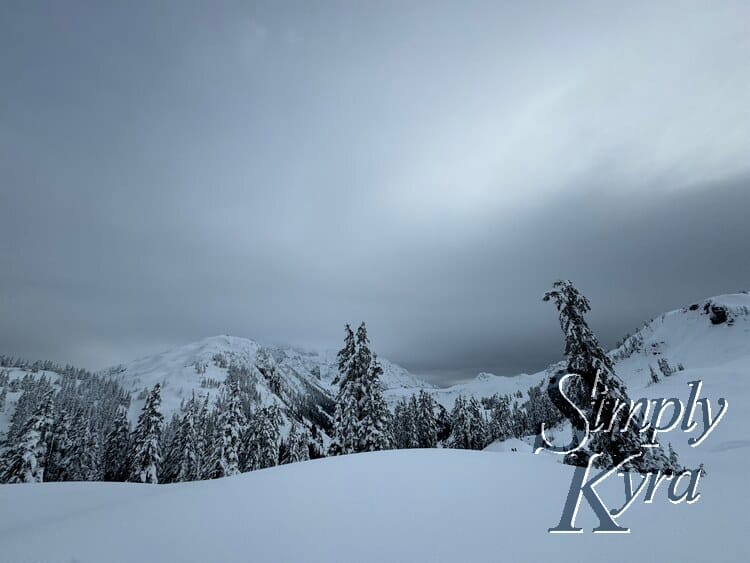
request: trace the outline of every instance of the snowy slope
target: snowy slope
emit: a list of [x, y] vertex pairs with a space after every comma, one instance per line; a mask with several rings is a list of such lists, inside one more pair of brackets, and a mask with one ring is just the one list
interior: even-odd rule
[[611, 354], [616, 360], [617, 372], [629, 386], [639, 386], [649, 381], [649, 365], [657, 369], [659, 359], [666, 359], [671, 367], [703, 368], [730, 367], [734, 365], [745, 366], [750, 358], [750, 295], [743, 293], [714, 297], [665, 314], [645, 324]]
[[[215, 336], [162, 353], [109, 369], [104, 372], [115, 378], [125, 388], [133, 393], [134, 400], [131, 415], [138, 412], [144, 401], [136, 397], [142, 389], [153, 387], [157, 382], [162, 385], [163, 412], [167, 415], [178, 410], [181, 402], [192, 394], [216, 396], [219, 392], [219, 387], [202, 385], [202, 381], [223, 382], [227, 376], [228, 366], [233, 364], [250, 370], [257, 374], [260, 383], [259, 388], [264, 404], [280, 399], [260, 374], [258, 367], [273, 366], [287, 390], [303, 395], [313, 389], [332, 397], [334, 393], [332, 382], [337, 372], [335, 351], [317, 352], [288, 347], [265, 346], [249, 339], [230, 336]], [[381, 380], [385, 389], [418, 389], [430, 386], [399, 366], [380, 358], [384, 372]]]
[[[663, 490], [652, 504], [636, 503], [619, 521], [633, 530], [627, 535], [592, 535], [591, 530], [597, 522], [584, 501], [577, 523], [585, 528], [582, 535], [549, 535], [546, 530], [558, 522], [573, 470], [550, 456], [449, 450], [406, 450], [344, 456], [279, 467], [219, 480], [160, 486], [95, 483], [8, 485], [0, 487], [0, 560], [9, 562], [110, 563], [300, 562], [359, 562], [554, 561], [558, 562], [683, 561], [742, 562], [750, 558], [746, 534], [747, 487], [739, 487], [746, 475], [747, 448], [713, 452], [710, 473], [700, 484], [701, 498], [697, 503], [672, 505]], [[598, 488], [606, 503], [622, 503], [621, 478]]]
[[[659, 371], [658, 362], [663, 358], [676, 371], [679, 365], [686, 369], [706, 368], [709, 373], [715, 368], [750, 368], [750, 294], [740, 293], [713, 297], [664, 314], [646, 323], [625, 340], [623, 344], [609, 354], [615, 361], [616, 374], [627, 384], [628, 389], [641, 389], [650, 384], [650, 366]], [[519, 391], [525, 395], [528, 388], [544, 380], [547, 374], [558, 369], [564, 369], [564, 363], [550, 365], [546, 370], [531, 374], [523, 374], [512, 377], [502, 377], [482, 372], [472, 381], [430, 391], [439, 403], [450, 408], [458, 395], [484, 397], [498, 393], [511, 395]], [[391, 394], [408, 395], [410, 391], [400, 390]], [[664, 380], [664, 376], [659, 372], [659, 376]]]

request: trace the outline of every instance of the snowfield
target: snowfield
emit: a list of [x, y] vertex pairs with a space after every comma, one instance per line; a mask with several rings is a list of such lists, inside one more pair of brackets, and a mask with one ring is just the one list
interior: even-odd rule
[[[578, 522], [586, 531], [579, 535], [551, 535], [546, 531], [558, 522], [573, 471], [550, 455], [444, 450], [406, 450], [344, 456], [278, 467], [219, 480], [160, 486], [96, 483], [68, 483], [0, 486], [0, 560], [10, 562], [88, 563], [316, 562], [367, 562], [550, 561], [566, 562], [599, 561], [749, 561], [750, 553], [746, 539], [748, 493], [745, 484], [747, 447], [726, 450], [715, 455], [709, 474], [701, 483], [702, 498], [694, 505], [668, 503], [665, 488], [651, 505], [636, 503], [619, 521], [632, 529], [627, 535], [593, 535], [590, 530], [597, 522], [584, 500]], [[614, 506], [622, 498], [621, 477], [602, 488], [603, 498]]]

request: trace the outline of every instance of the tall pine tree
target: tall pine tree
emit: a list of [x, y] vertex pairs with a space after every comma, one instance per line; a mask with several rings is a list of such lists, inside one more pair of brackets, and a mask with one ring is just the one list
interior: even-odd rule
[[431, 395], [425, 391], [421, 389], [417, 401], [416, 419], [417, 445], [420, 448], [433, 448], [437, 446], [437, 424], [434, 412], [435, 406], [435, 402]]
[[363, 382], [362, 396], [360, 404], [361, 420], [359, 426], [359, 451], [377, 451], [389, 449], [393, 447], [390, 412], [383, 396], [380, 380], [383, 371], [375, 355], [372, 355], [368, 371]]
[[239, 383], [235, 381], [231, 383], [225, 391], [224, 404], [219, 418], [215, 443], [211, 477], [216, 478], [230, 476], [240, 473], [240, 453], [242, 437], [245, 426], [245, 419], [242, 410]]
[[104, 451], [102, 461], [103, 477], [105, 481], [121, 482], [127, 479], [129, 470], [128, 463], [129, 440], [130, 434], [130, 424], [127, 417], [127, 408], [123, 405], [119, 405], [114, 419], [112, 429], [105, 438]]
[[158, 483], [158, 474], [161, 457], [160, 439], [163, 416], [160, 411], [161, 403], [160, 391], [161, 387], [158, 382], [149, 394], [139, 417], [137, 425], [132, 437], [133, 450], [128, 481], [154, 484]]

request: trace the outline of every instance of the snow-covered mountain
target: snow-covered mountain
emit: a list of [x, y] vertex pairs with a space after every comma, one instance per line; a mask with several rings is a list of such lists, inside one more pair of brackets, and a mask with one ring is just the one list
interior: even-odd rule
[[649, 382], [649, 366], [659, 370], [659, 377], [665, 376], [659, 368], [659, 360], [674, 372], [681, 367], [686, 369], [728, 367], [736, 364], [745, 365], [750, 357], [750, 296], [747, 292], [713, 297], [664, 314], [646, 323], [610, 354], [616, 361], [617, 372], [630, 386]]
[[[141, 391], [160, 383], [162, 387], [162, 410], [167, 415], [178, 410], [182, 401], [188, 399], [193, 394], [215, 398], [220, 391], [220, 385], [232, 370], [241, 370], [255, 377], [257, 390], [264, 405], [276, 401], [286, 405], [312, 395], [315, 400], [332, 400], [335, 394], [333, 381], [337, 373], [336, 351], [312, 351], [299, 348], [267, 346], [246, 338], [223, 335], [211, 337], [164, 352], [102, 371], [115, 379], [126, 389], [132, 392], [131, 416], [136, 417], [146, 398]], [[383, 370], [381, 381], [386, 392], [412, 392], [432, 386], [397, 365], [379, 357]]]

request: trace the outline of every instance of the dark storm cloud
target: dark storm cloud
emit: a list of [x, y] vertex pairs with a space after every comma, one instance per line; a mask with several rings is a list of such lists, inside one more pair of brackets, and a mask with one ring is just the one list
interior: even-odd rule
[[0, 351], [100, 367], [213, 334], [230, 333], [268, 342], [337, 347], [344, 323], [367, 319], [377, 352], [443, 384], [485, 370], [506, 374], [539, 369], [560, 357], [562, 344], [553, 309], [539, 299], [556, 278], [571, 277], [592, 298], [592, 325], [607, 345], [655, 314], [713, 294], [748, 289], [747, 243], [750, 233], [750, 151], [748, 10], [745, 4], [636, 4], [604, 8], [597, 3], [543, 7], [475, 3], [471, 5], [308, 4], [115, 6], [47, 3], [5, 5], [0, 11]]

